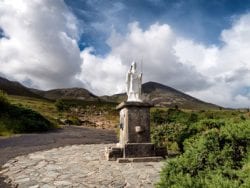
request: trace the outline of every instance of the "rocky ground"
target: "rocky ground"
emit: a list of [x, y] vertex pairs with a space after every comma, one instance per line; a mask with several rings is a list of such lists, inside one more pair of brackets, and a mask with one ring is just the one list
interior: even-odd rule
[[93, 144], [91, 145], [75, 145], [56, 148], [45, 151], [41, 151], [26, 155], [17, 157], [11, 160], [3, 166], [3, 169], [0, 173], [8, 177], [7, 181], [20, 188], [33, 187], [31, 188], [60, 187], [126, 187], [134, 188], [139, 187], [154, 187], [154, 183], [159, 179], [159, 172], [164, 162], [123, 163], [118, 163], [114, 161], [107, 161], [104, 157], [104, 153], [105, 147], [110, 146], [106, 144]]
[[[118, 127], [119, 121], [119, 116], [117, 112], [112, 109], [115, 107], [98, 108], [94, 106], [87, 106], [87, 107], [83, 109], [81, 108], [76, 110], [78, 111], [76, 115], [76, 116], [80, 121], [82, 126], [87, 127], [93, 127], [97, 128], [114, 130]], [[74, 113], [71, 113], [72, 116], [74, 116]]]
[[[42, 150], [46, 150], [50, 149], [69, 145], [80, 144], [91, 144], [110, 143], [114, 143], [117, 141], [116, 137], [116, 133], [113, 131], [91, 128], [87, 128], [71, 126], [67, 126], [63, 128], [52, 132], [41, 134], [28, 134], [18, 135], [8, 138], [0, 137], [0, 167], [4, 164], [9, 160], [15, 157], [22, 155], [26, 155], [33, 152]], [[10, 186], [3, 182], [3, 177], [0, 177], [0, 187], [3, 188], [9, 187]]]

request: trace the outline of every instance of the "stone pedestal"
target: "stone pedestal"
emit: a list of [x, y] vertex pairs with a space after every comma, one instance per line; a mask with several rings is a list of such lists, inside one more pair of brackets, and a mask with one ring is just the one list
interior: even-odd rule
[[[152, 105], [148, 103], [138, 102], [123, 102], [117, 106], [117, 110], [120, 110], [120, 137], [119, 142], [116, 147], [106, 148], [106, 156], [108, 160], [116, 160], [119, 162], [138, 162], [149, 161], [159, 161], [159, 157], [165, 157], [166, 152], [161, 148], [156, 148], [155, 145], [150, 142], [150, 108]], [[133, 158], [139, 158], [138, 160], [134, 160]]]

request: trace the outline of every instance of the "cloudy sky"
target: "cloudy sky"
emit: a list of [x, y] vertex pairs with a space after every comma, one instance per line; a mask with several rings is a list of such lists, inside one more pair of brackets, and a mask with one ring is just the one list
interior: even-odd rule
[[0, 75], [12, 80], [17, 80], [27, 86], [42, 89], [47, 89], [67, 87], [85, 87], [97, 95], [112, 94], [124, 91], [124, 86], [125, 75], [132, 60], [144, 63], [138, 67], [143, 69], [143, 82], [153, 81], [162, 83], [180, 90], [200, 99], [227, 107], [250, 107], [250, 0], [122, 0], [5, 0], [0, 0]]

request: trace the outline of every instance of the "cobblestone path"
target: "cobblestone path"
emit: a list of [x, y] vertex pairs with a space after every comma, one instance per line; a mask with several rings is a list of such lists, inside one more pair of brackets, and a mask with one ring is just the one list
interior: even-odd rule
[[128, 187], [134, 188], [139, 187], [154, 187], [154, 183], [158, 181], [159, 177], [159, 172], [164, 162], [153, 162], [131, 163], [119, 163], [112, 161], [106, 161], [104, 157], [104, 151], [106, 146], [112, 146], [109, 144], [93, 144], [91, 145], [77, 145], [55, 148], [50, 150], [37, 152], [22, 156], [17, 157], [9, 161], [4, 165], [0, 175], [8, 177], [5, 181], [10, 182], [14, 187], [25, 188], [29, 187], [34, 188], [73, 187], [96, 187], [98, 188], [115, 187], [119, 188]]

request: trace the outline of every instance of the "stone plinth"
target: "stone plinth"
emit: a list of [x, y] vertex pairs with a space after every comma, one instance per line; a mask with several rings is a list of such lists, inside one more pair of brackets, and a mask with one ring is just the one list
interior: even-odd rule
[[154, 144], [150, 143], [128, 143], [124, 145], [123, 156], [124, 158], [128, 158], [143, 157], [150, 157], [155, 156], [155, 148]]
[[134, 162], [138, 161], [134, 158], [140, 158], [139, 161], [143, 161], [143, 157], [146, 160], [159, 161], [159, 157], [165, 157], [166, 151], [161, 148], [156, 148], [155, 145], [150, 142], [150, 108], [152, 105], [148, 103], [138, 102], [123, 102], [118, 105], [116, 109], [120, 111], [120, 137], [119, 142], [116, 147], [106, 148], [106, 156], [108, 160], [116, 160], [119, 158], [118, 162]]
[[121, 147], [124, 147], [124, 144], [129, 143], [150, 143], [150, 107], [152, 107], [152, 105], [148, 103], [136, 102], [124, 102], [119, 105], [118, 105], [116, 109], [121, 111], [120, 112], [120, 141], [119, 143]]

